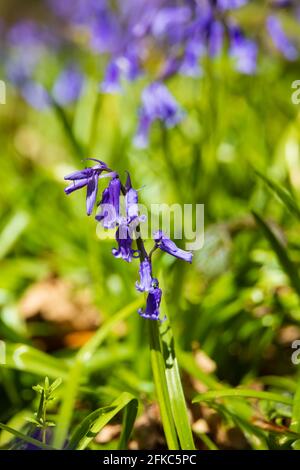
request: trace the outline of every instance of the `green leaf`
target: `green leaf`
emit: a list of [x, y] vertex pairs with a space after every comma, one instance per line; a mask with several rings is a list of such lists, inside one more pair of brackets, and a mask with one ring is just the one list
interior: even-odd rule
[[164, 360], [165, 362], [165, 370], [167, 382], [167, 386], [174, 420], [181, 447], [184, 450], [194, 450], [195, 448], [190, 424], [183, 390], [179, 370], [178, 363], [175, 351], [174, 339], [171, 327], [169, 321], [167, 320], [162, 324], [160, 326], [160, 333], [162, 340]]
[[[132, 406], [131, 413], [132, 413], [133, 409], [137, 410], [137, 399], [131, 394], [124, 392], [121, 396], [114, 401], [110, 406], [100, 408], [88, 415], [81, 423], [74, 432], [67, 447], [68, 450], [84, 450], [106, 424], [120, 412], [124, 408], [130, 405]], [[132, 428], [132, 425], [130, 430], [128, 426], [125, 436], [122, 437], [123, 441], [122, 444], [125, 444], [127, 438], [129, 439]], [[133, 414], [131, 416], [131, 425], [132, 423]]]
[[114, 327], [121, 321], [125, 319], [140, 306], [141, 301], [138, 299], [121, 310], [110, 319], [104, 323], [94, 335], [78, 352], [66, 382], [63, 398], [57, 422], [57, 425], [54, 436], [54, 446], [60, 448], [64, 445], [74, 409], [75, 405], [75, 402], [83, 372], [85, 367], [96, 351], [103, 342]]
[[127, 447], [133, 428], [136, 418], [138, 410], [138, 400], [131, 400], [126, 407], [124, 413], [123, 421], [122, 426], [122, 430], [118, 446], [119, 451], [120, 450], [125, 450]]
[[271, 392], [262, 391], [258, 391], [250, 389], [226, 389], [224, 390], [210, 391], [196, 396], [193, 400], [193, 404], [194, 403], [205, 401], [212, 401], [217, 399], [226, 398], [252, 398], [259, 399], [276, 402], [288, 405], [292, 405], [294, 401], [290, 397]]
[[293, 197], [286, 189], [282, 187], [276, 182], [270, 179], [261, 173], [257, 170], [255, 170], [256, 175], [263, 180], [266, 184], [276, 195], [280, 200], [293, 215], [300, 219], [300, 209], [296, 201]]
[[294, 396], [294, 400], [292, 413], [291, 430], [295, 432], [300, 433], [300, 382], [298, 382], [297, 388], [296, 392]]
[[35, 439], [22, 433], [21, 432], [14, 429], [1, 423], [0, 422], [0, 427], [1, 429], [10, 433], [16, 437], [26, 442], [45, 450], [54, 450], [54, 448]]
[[5, 343], [5, 363], [0, 366], [15, 369], [32, 373], [42, 377], [46, 374], [53, 378], [61, 377], [66, 378], [67, 376], [68, 367], [61, 359], [59, 360], [26, 344], [15, 344]]
[[290, 280], [291, 284], [300, 297], [300, 280], [297, 269], [293, 262], [290, 259], [286, 249], [282, 242], [279, 238], [267, 223], [256, 213], [252, 211], [254, 217], [257, 223], [262, 230], [266, 238], [269, 242], [277, 256], [279, 261]]
[[166, 377], [166, 371], [161, 340], [158, 323], [157, 321], [149, 321], [150, 345], [150, 352], [153, 376], [159, 408], [160, 408], [161, 418], [169, 450], [179, 450], [180, 448], [177, 437], [176, 429], [174, 421], [172, 409]]

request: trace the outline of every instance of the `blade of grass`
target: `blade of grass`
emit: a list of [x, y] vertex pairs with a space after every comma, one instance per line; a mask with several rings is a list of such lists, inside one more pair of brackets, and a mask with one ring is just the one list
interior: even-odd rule
[[134, 399], [130, 400], [125, 408], [122, 426], [122, 430], [118, 446], [118, 450], [125, 450], [127, 447], [133, 428], [136, 418], [138, 410], [138, 400]]
[[[110, 406], [97, 409], [86, 417], [75, 430], [67, 447], [68, 450], [84, 450], [108, 422], [124, 408], [130, 405], [132, 406], [131, 411], [136, 410], [138, 405], [137, 400], [134, 396], [128, 393], [124, 392], [121, 396], [116, 399]], [[121, 442], [123, 446], [126, 442], [126, 439], [129, 439], [131, 432], [133, 423], [135, 418], [132, 420], [134, 414], [131, 414], [130, 426], [127, 427], [126, 434], [122, 434]]]
[[84, 367], [107, 336], [117, 323], [125, 319], [140, 306], [140, 300], [136, 300], [117, 313], [109, 320], [104, 323], [90, 340], [80, 349], [76, 355], [74, 363], [66, 382], [64, 397], [61, 405], [56, 427], [54, 433], [54, 446], [58, 448], [62, 448], [66, 439], [74, 408], [77, 394], [80, 384]]
[[228, 389], [224, 390], [211, 391], [198, 395], [193, 399], [193, 403], [204, 401], [211, 401], [224, 398], [251, 398], [264, 400], [276, 402], [288, 405], [292, 405], [294, 401], [290, 397], [271, 392], [262, 391], [258, 391], [250, 389]]
[[290, 259], [286, 249], [279, 238], [271, 228], [256, 212], [252, 211], [254, 217], [258, 225], [262, 230], [266, 238], [269, 242], [271, 246], [276, 254], [279, 261], [290, 280], [291, 284], [300, 297], [300, 280], [297, 269], [293, 262]]
[[255, 170], [255, 174], [266, 183], [266, 184], [271, 191], [274, 192], [279, 199], [291, 213], [299, 219], [300, 219], [300, 209], [296, 201], [290, 193], [284, 188], [274, 181], [270, 179], [261, 173], [257, 170]]
[[5, 343], [5, 363], [0, 366], [28, 372], [44, 377], [46, 375], [55, 379], [58, 377], [67, 378], [68, 367], [61, 359], [59, 360], [26, 344], [15, 344]]
[[300, 381], [298, 381], [297, 388], [296, 392], [294, 396], [294, 400], [292, 413], [291, 430], [295, 432], [300, 433]]
[[35, 439], [22, 433], [21, 432], [14, 429], [1, 423], [0, 424], [0, 428], [5, 431], [10, 433], [16, 437], [26, 442], [44, 450], [54, 450], [54, 448]]

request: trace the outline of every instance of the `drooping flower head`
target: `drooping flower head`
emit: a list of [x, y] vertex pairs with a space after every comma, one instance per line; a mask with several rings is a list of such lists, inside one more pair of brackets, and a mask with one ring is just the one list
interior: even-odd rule
[[[98, 181], [100, 177], [105, 176], [113, 176], [110, 170], [105, 163], [99, 160], [93, 159], [88, 160], [94, 160], [98, 163], [92, 167], [86, 168], [84, 170], [78, 171], [66, 176], [64, 179], [73, 182], [65, 189], [65, 193], [68, 195], [77, 190], [82, 188], [86, 186], [87, 190], [86, 205], [87, 215], [91, 215], [96, 202], [97, 195], [98, 189]], [[104, 175], [102, 175], [103, 172], [108, 172]]]
[[156, 246], [162, 250], [163, 251], [175, 257], [191, 263], [192, 261], [193, 254], [191, 252], [187, 251], [181, 249], [162, 232], [164, 231], [159, 230], [158, 231], [154, 233], [154, 239], [156, 243]]
[[83, 85], [83, 76], [76, 66], [72, 65], [64, 69], [57, 78], [53, 88], [52, 94], [54, 99], [58, 104], [62, 105], [67, 105], [77, 100], [81, 93]]
[[157, 286], [150, 290], [148, 296], [147, 295], [146, 307], [143, 311], [143, 309], [139, 309], [138, 312], [140, 316], [146, 319], [158, 321], [159, 320], [160, 310], [160, 305], [161, 301], [162, 293], [161, 289]]
[[120, 212], [120, 201], [121, 185], [119, 177], [117, 175], [113, 178], [112, 178], [107, 188], [103, 191], [102, 195], [102, 199], [99, 205], [101, 210], [99, 214], [96, 215], [96, 220], [102, 223], [103, 227], [107, 229], [114, 228], [116, 225], [119, 218]]
[[131, 262], [134, 252], [132, 246], [132, 242], [133, 242], [130, 229], [128, 225], [126, 220], [122, 220], [119, 226], [116, 233], [116, 240], [118, 244], [118, 248], [113, 248], [112, 253], [115, 258], [120, 258], [127, 262]]
[[136, 282], [136, 289], [141, 292], [149, 292], [153, 287], [152, 270], [151, 263], [149, 259], [150, 258], [145, 258], [140, 264], [139, 275], [140, 273], [140, 282]]
[[155, 82], [145, 88], [142, 94], [142, 106], [140, 110], [140, 114], [139, 125], [136, 137], [135, 138], [135, 145], [138, 147], [146, 147], [148, 140], [148, 136], [151, 124], [157, 120], [162, 121], [167, 128], [173, 127], [183, 119], [184, 114], [177, 102], [165, 85], [159, 82]]
[[291, 61], [298, 59], [298, 52], [295, 46], [285, 33], [279, 18], [273, 15], [272, 15], [267, 18], [267, 29], [274, 44], [277, 49], [283, 54], [285, 58]]

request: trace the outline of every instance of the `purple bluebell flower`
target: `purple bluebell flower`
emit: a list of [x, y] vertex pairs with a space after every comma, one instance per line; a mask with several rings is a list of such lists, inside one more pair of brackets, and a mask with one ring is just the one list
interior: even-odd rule
[[[141, 292], [149, 292], [153, 287], [152, 270], [151, 263], [149, 259], [150, 258], [145, 258], [140, 264], [139, 272], [140, 276], [140, 282], [136, 282], [136, 289]], [[158, 282], [155, 279], [154, 282]]]
[[46, 89], [42, 85], [37, 82], [33, 81], [27, 81], [21, 88], [21, 94], [28, 104], [34, 108], [41, 111], [45, 110], [49, 108], [51, 104], [51, 100], [49, 95]]
[[78, 69], [74, 66], [70, 66], [63, 70], [57, 79], [54, 85], [52, 93], [55, 100], [58, 104], [63, 105], [67, 105], [77, 100], [81, 93], [83, 85], [83, 76]]
[[223, 44], [224, 28], [221, 22], [219, 21], [212, 21], [209, 27], [208, 40], [208, 53], [211, 57], [215, 57], [219, 55], [222, 49]]
[[160, 8], [156, 13], [152, 21], [151, 26], [151, 31], [154, 37], [161, 38], [168, 36], [173, 42], [177, 40], [182, 36], [183, 28], [191, 18], [191, 9], [186, 6], [181, 6], [179, 7], [170, 7]]
[[141, 309], [138, 310], [139, 315], [144, 318], [146, 319], [155, 320], [159, 320], [160, 310], [160, 306], [162, 294], [161, 290], [158, 286], [153, 288], [149, 291], [147, 298], [145, 310]]
[[245, 5], [250, 1], [248, 0], [217, 0], [217, 7], [222, 11], [223, 11], [240, 8], [241, 7]]
[[107, 67], [104, 80], [101, 85], [101, 90], [105, 93], [118, 93], [122, 90], [121, 85], [121, 80], [124, 79], [131, 81], [136, 79], [140, 73], [139, 65], [137, 56], [133, 53], [129, 53], [118, 57], [110, 62]]
[[117, 258], [121, 258], [127, 262], [131, 262], [134, 252], [132, 248], [132, 241], [131, 232], [126, 220], [122, 220], [117, 230], [116, 235], [116, 240], [118, 244], [118, 248], [113, 248], [112, 252], [113, 256]]
[[187, 44], [185, 50], [183, 59], [179, 69], [180, 73], [185, 76], [196, 77], [200, 77], [202, 70], [199, 63], [200, 59], [204, 54], [204, 47], [202, 43], [199, 39], [191, 39]]
[[103, 227], [107, 229], [114, 228], [118, 221], [120, 214], [120, 203], [121, 185], [119, 177], [115, 176], [116, 177], [112, 178], [107, 188], [103, 191], [102, 195], [102, 199], [99, 205], [101, 210], [99, 214], [96, 215], [96, 220], [102, 223]]
[[161, 249], [163, 251], [175, 257], [191, 263], [192, 261], [193, 254], [191, 252], [187, 251], [181, 249], [162, 232], [164, 231], [159, 230], [158, 231], [154, 233], [154, 239], [157, 247]]
[[43, 48], [47, 46], [54, 46], [58, 45], [58, 39], [48, 28], [33, 21], [28, 20], [24, 20], [16, 23], [12, 26], [8, 33], [7, 38], [8, 44], [12, 47], [21, 47], [23, 51], [27, 52], [29, 47], [31, 49], [36, 48]]
[[239, 72], [250, 75], [255, 73], [257, 65], [257, 56], [258, 50], [257, 46], [255, 42], [245, 37], [239, 27], [235, 26], [231, 26], [229, 29], [230, 41], [230, 56], [234, 59], [236, 68]]
[[159, 82], [155, 82], [145, 88], [142, 94], [142, 106], [140, 110], [140, 116], [138, 130], [135, 139], [135, 145], [139, 147], [144, 147], [147, 142], [149, 130], [152, 123], [156, 120], [160, 120], [169, 128], [173, 127], [183, 119], [184, 114], [174, 97], [170, 93], [166, 86]]
[[104, 171], [109, 172], [104, 176], [110, 176], [111, 174], [109, 169], [105, 163], [99, 160], [93, 159], [89, 159], [97, 162], [97, 164], [92, 167], [83, 169], [85, 170], [78, 171], [66, 176], [64, 179], [73, 182], [65, 189], [65, 193], [68, 195], [77, 190], [82, 188], [86, 186], [87, 190], [86, 205], [87, 215], [91, 215], [93, 209], [95, 205], [97, 196], [98, 188], [98, 179], [103, 176], [101, 175]]
[[281, 22], [276, 16], [272, 15], [267, 18], [267, 29], [276, 48], [283, 54], [285, 58], [292, 61], [298, 59], [298, 52], [294, 44], [290, 40], [287, 36], [284, 31]]

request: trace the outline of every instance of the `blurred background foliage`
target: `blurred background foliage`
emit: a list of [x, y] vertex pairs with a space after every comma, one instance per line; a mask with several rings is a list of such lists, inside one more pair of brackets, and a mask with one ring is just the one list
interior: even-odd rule
[[[205, 242], [190, 267], [161, 255], [155, 260], [156, 270], [164, 273], [165, 299], [176, 339], [185, 391], [200, 448], [279, 448], [298, 441], [290, 435], [291, 406], [266, 402], [226, 399], [205, 405], [190, 404], [196, 393], [228, 386], [274, 391], [289, 397], [296, 391], [299, 378], [299, 366], [291, 364], [292, 342], [300, 338], [300, 307], [297, 286], [300, 257], [299, 220], [280, 196], [254, 170], [271, 179], [287, 191], [296, 206], [299, 199], [300, 183], [300, 107], [291, 103], [291, 83], [299, 77], [299, 61], [287, 62], [278, 55], [261, 52], [256, 75], [242, 75], [233, 70], [225, 53], [216, 60], [204, 60], [202, 78], [174, 76], [167, 85], [186, 112], [186, 117], [177, 127], [166, 131], [158, 124], [152, 128], [149, 148], [138, 149], [132, 144], [141, 92], [147, 78], [126, 85], [122, 95], [98, 94], [98, 83], [103, 77], [103, 58], [79, 48], [58, 56], [49, 54], [39, 73], [50, 81], [70, 54], [88, 70], [84, 91], [78, 101], [65, 111], [77, 140], [89, 156], [100, 158], [123, 174], [128, 169], [143, 203], [203, 203], [205, 207]], [[82, 156], [74, 150], [57, 109], [38, 111], [28, 106], [11, 85], [7, 82], [7, 104], [0, 107], [1, 161], [0, 184], [0, 306], [0, 336], [7, 344], [7, 365], [0, 368], [0, 420], [17, 429], [27, 429], [26, 419], [37, 409], [36, 393], [30, 388], [46, 376], [64, 378], [75, 352], [91, 338], [95, 330], [120, 310], [133, 303], [132, 313], [113, 327], [87, 366], [72, 418], [71, 428], [95, 408], [108, 404], [124, 390], [140, 398], [140, 417], [130, 446], [142, 448], [160, 448], [165, 445], [155, 409], [148, 354], [148, 343], [145, 321], [136, 314], [137, 296], [134, 286], [138, 265], [120, 262], [110, 255], [114, 240], [98, 240], [94, 221], [86, 217], [84, 195], [79, 192], [67, 198], [64, 194], [64, 174], [82, 167]], [[1, 2], [0, 13], [7, 26], [19, 19], [33, 17], [55, 27], [55, 18], [50, 15], [41, 1], [11, 1]], [[250, 30], [260, 21], [264, 7], [258, 2], [246, 12], [239, 12], [241, 22]], [[100, 448], [112, 446], [118, 434], [118, 421], [114, 421], [108, 438], [99, 436], [90, 446]], [[290, 263], [286, 263], [269, 233], [252, 215], [254, 210], [271, 231]], [[5, 447], [12, 441], [4, 431], [0, 435], [0, 444]], [[22, 356], [20, 343], [34, 349]], [[56, 414], [57, 402], [49, 412]]]

